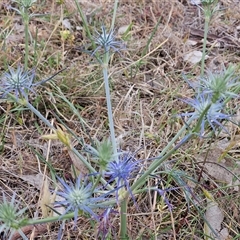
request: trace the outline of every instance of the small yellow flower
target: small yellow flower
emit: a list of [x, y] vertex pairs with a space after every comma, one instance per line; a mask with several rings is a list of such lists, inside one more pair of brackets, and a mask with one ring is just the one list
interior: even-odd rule
[[71, 149], [72, 148], [70, 139], [69, 134], [63, 131], [62, 129], [58, 128], [57, 129], [53, 134], [44, 135], [40, 138], [52, 140], [59, 140], [65, 145], [69, 148]]
[[215, 202], [215, 200], [213, 196], [210, 192], [203, 188], [202, 189], [203, 193], [207, 199], [212, 201]]
[[62, 30], [64, 31], [60, 31], [60, 33], [62, 41], [65, 41], [70, 37], [71, 33], [69, 30]]

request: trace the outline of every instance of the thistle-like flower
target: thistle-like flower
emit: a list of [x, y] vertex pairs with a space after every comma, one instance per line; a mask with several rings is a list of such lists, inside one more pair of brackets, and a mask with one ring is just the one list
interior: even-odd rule
[[[203, 136], [206, 123], [208, 123], [215, 132], [217, 125], [226, 131], [227, 131], [221, 123], [220, 121], [225, 120], [230, 120], [230, 115], [223, 113], [222, 112], [224, 108], [224, 104], [223, 103], [219, 101], [214, 103], [212, 103], [212, 96], [210, 95], [200, 94], [194, 99], [183, 99], [182, 101], [186, 102], [188, 104], [195, 109], [193, 112], [180, 114], [181, 116], [185, 116], [190, 117], [194, 120], [202, 119], [200, 125], [200, 135]], [[207, 107], [209, 109], [206, 111]]]
[[0, 232], [4, 232], [2, 231], [8, 232], [10, 231], [11, 233], [9, 237], [10, 240], [15, 231], [18, 231], [21, 236], [24, 240], [28, 239], [25, 235], [21, 230], [22, 227], [26, 225], [28, 220], [22, 216], [23, 214], [26, 210], [26, 208], [19, 210], [18, 209], [19, 204], [15, 202], [16, 193], [12, 197], [11, 202], [8, 202], [4, 194], [3, 195], [3, 201], [0, 205]]
[[214, 3], [215, 2], [217, 1], [215, 0], [201, 0], [201, 3], [204, 5], [210, 5]]
[[120, 52], [118, 51], [124, 48], [123, 42], [117, 41], [116, 42], [114, 34], [114, 30], [110, 30], [110, 31], [108, 34], [105, 28], [105, 26], [102, 26], [101, 29], [102, 29], [102, 33], [99, 33], [97, 30], [96, 33], [97, 33], [95, 37], [94, 38], [95, 42], [97, 46], [97, 47], [92, 54], [93, 56], [98, 50], [102, 49], [105, 51], [103, 52], [107, 52], [111, 49], [113, 49], [114, 52]]
[[239, 83], [238, 79], [238, 77], [234, 77], [235, 69], [236, 68], [232, 65], [231, 64], [228, 68], [221, 72], [217, 74], [218, 73], [215, 74], [208, 70], [208, 74], [204, 78], [200, 79], [200, 87], [205, 94], [211, 94], [212, 96], [212, 101], [215, 102], [219, 100], [223, 100], [227, 98], [233, 98], [238, 97], [238, 94], [234, 92], [239, 90], [240, 83]]
[[32, 7], [33, 4], [37, 2], [37, 0], [14, 0], [12, 1], [17, 3], [21, 6], [28, 9], [28, 8]]
[[240, 88], [239, 77], [235, 76], [235, 66], [231, 64], [228, 68], [218, 73], [213, 73], [212, 71], [208, 70], [206, 75], [205, 76], [200, 78], [198, 82], [194, 83], [192, 83], [187, 79], [185, 75], [183, 75], [184, 80], [191, 86], [198, 95], [200, 93], [210, 95], [212, 96], [212, 102], [216, 102], [221, 100], [225, 101], [227, 99], [239, 97], [239, 92]]
[[130, 153], [124, 152], [119, 156], [119, 160], [118, 162], [114, 160], [108, 164], [106, 170], [105, 175], [109, 177], [110, 179], [107, 183], [111, 183], [116, 180], [116, 198], [118, 202], [118, 198], [120, 191], [123, 188], [127, 189], [127, 190], [130, 194], [132, 199], [134, 200], [135, 199], [131, 190], [129, 182], [130, 180], [135, 178], [138, 173], [139, 168], [140, 166], [139, 161], [136, 160]]
[[113, 148], [111, 143], [109, 139], [105, 139], [102, 141], [97, 141], [96, 144], [96, 148], [93, 147], [87, 144], [85, 145], [84, 146], [83, 150], [89, 153], [93, 156], [93, 162], [94, 160], [103, 172], [105, 171], [108, 164], [114, 159]]
[[0, 90], [3, 94], [0, 98], [5, 98], [9, 93], [14, 92], [16, 98], [18, 99], [19, 96], [28, 99], [28, 93], [31, 92], [35, 93], [33, 89], [34, 87], [44, 83], [50, 80], [65, 69], [61, 70], [50, 77], [46, 79], [36, 83], [33, 83], [33, 82], [35, 78], [35, 69], [30, 70], [28, 71], [23, 69], [25, 68], [19, 65], [17, 69], [13, 69], [15, 68], [9, 67], [9, 72], [5, 72], [0, 79]]
[[27, 99], [27, 91], [33, 91], [32, 87], [34, 78], [35, 78], [35, 70], [25, 71], [24, 68], [19, 65], [17, 69], [18, 70], [15, 70], [11, 67], [9, 67], [9, 72], [4, 73], [1, 78], [0, 83], [0, 91], [4, 93], [3, 94], [1, 98], [3, 98], [8, 94], [11, 92], [14, 92], [16, 97], [23, 96]]
[[97, 214], [93, 212], [93, 208], [94, 209], [101, 207], [101, 202], [105, 201], [104, 197], [93, 197], [93, 192], [92, 185], [91, 183], [87, 183], [87, 178], [83, 179], [80, 175], [77, 179], [75, 185], [71, 182], [69, 186], [63, 179], [59, 178], [58, 179], [63, 187], [62, 191], [58, 191], [57, 194], [58, 195], [64, 198], [64, 200], [63, 201], [55, 202], [55, 205], [59, 205], [64, 207], [66, 208], [65, 212], [62, 216], [70, 212], [74, 212], [74, 222], [76, 226], [76, 224], [79, 211], [90, 214], [93, 218], [97, 220], [99, 219]]

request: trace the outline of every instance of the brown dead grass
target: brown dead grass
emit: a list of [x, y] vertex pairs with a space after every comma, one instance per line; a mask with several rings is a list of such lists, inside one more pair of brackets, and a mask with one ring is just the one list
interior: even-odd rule
[[[199, 76], [200, 67], [183, 62], [184, 55], [193, 50], [201, 50], [204, 25], [203, 13], [186, 1], [170, 0], [145, 0], [137, 1], [125, 0], [120, 2], [116, 23], [116, 28], [133, 23], [126, 49], [121, 56], [114, 54], [109, 71], [111, 76], [112, 98], [116, 128], [116, 134], [122, 148], [133, 152], [141, 147], [136, 156], [142, 159], [157, 156], [184, 123], [170, 116], [184, 110], [186, 106], [177, 99], [181, 97], [190, 97], [192, 92], [180, 76], [181, 72], [189, 73], [193, 76]], [[56, 96], [57, 92], [53, 85], [49, 84], [39, 90], [39, 99], [32, 95], [32, 101], [41, 112], [57, 123], [54, 113], [61, 114], [60, 118], [66, 122], [69, 128], [87, 143], [89, 143], [89, 136], [100, 140], [108, 136], [106, 104], [100, 67], [90, 61], [90, 57], [77, 49], [89, 44], [73, 0], [66, 0], [62, 7], [53, 1], [38, 4], [31, 10], [35, 13], [51, 13], [46, 17], [32, 19], [30, 29], [33, 38], [38, 33], [37, 42], [36, 61], [32, 58], [31, 65], [37, 67], [38, 75], [43, 78], [66, 66], [66, 71], [55, 79], [66, 97], [76, 106], [87, 125], [87, 134], [83, 129], [77, 118], [63, 101]], [[29, 145], [38, 151], [43, 157], [47, 158], [57, 172], [62, 172], [67, 176], [71, 176], [71, 157], [62, 145], [53, 141], [48, 152], [48, 143], [39, 138], [43, 134], [48, 133], [48, 129], [28, 111], [15, 112], [13, 104], [2, 103], [1, 112], [3, 119], [0, 126], [4, 142], [0, 162], [0, 189], [10, 196], [17, 191], [18, 198], [29, 207], [29, 216], [42, 216], [38, 201], [42, 190], [27, 180], [23, 180], [20, 176], [35, 175], [44, 170], [44, 164]], [[180, 189], [167, 195], [175, 209], [171, 217], [166, 206], [160, 204], [154, 193], [137, 195], [139, 210], [130, 205], [128, 230], [132, 239], [149, 239], [155, 235], [159, 235], [158, 239], [201, 239], [203, 228], [203, 221], [191, 204], [189, 209]], [[211, 22], [210, 31], [211, 35], [208, 39], [209, 58], [206, 63], [211, 71], [221, 70], [223, 66], [239, 62], [240, 36], [240, 7], [238, 1], [221, 0], [218, 5], [225, 10], [217, 12]], [[23, 62], [24, 41], [22, 20], [13, 12], [7, 9], [8, 0], [0, 2], [0, 29], [2, 38], [0, 44], [0, 59], [2, 73], [5, 69], [6, 62], [10, 65], [15, 65], [19, 62]], [[230, 233], [230, 239], [240, 231], [239, 221], [239, 194], [232, 189], [218, 190], [218, 180], [210, 176], [202, 179], [200, 184], [211, 190], [225, 212], [225, 223]], [[195, 161], [199, 153], [205, 151], [205, 146], [198, 142], [191, 142], [172, 159], [178, 159], [177, 164], [169, 167], [183, 170], [197, 180], [202, 168]], [[113, 2], [109, 1], [94, 0], [94, 1], [81, 1], [83, 9], [93, 31], [103, 23], [110, 27]], [[80, 217], [77, 229], [73, 230], [71, 222], [65, 226], [66, 239], [96, 239], [90, 221]], [[65, 27], [58, 21], [63, 15], [70, 20], [72, 28], [72, 38], [62, 42], [60, 32]], [[36, 239], [56, 239], [59, 225], [55, 224], [45, 228], [45, 233], [41, 232]], [[157, 173], [161, 176], [163, 187], [178, 186], [167, 174]], [[145, 56], [141, 55], [160, 17], [161, 21]], [[238, 148], [236, 144], [229, 154], [234, 159], [240, 158]], [[204, 203], [202, 193], [198, 186], [194, 186], [195, 194], [201, 194], [200, 204]], [[137, 72], [136, 63], [141, 57], [143, 62]], [[197, 42], [194, 46], [187, 45], [188, 38]], [[117, 234], [119, 217], [115, 217], [114, 222]], [[231, 140], [235, 139], [240, 131], [235, 129]], [[30, 56], [34, 55], [34, 47], [30, 45]], [[152, 186], [156, 184], [154, 177], [148, 184]], [[218, 42], [218, 47], [211, 47]], [[33, 229], [28, 232], [33, 235]], [[159, 47], [166, 39], [166, 43]]]

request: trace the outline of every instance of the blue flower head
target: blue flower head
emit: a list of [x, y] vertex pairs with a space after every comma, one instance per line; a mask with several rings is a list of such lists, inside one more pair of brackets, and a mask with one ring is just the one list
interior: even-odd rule
[[35, 69], [29, 70], [30, 71], [23, 69], [25, 68], [19, 65], [16, 70], [13, 68], [9, 66], [9, 72], [5, 72], [0, 79], [0, 92], [4, 93], [2, 94], [1, 98], [5, 98], [8, 94], [12, 92], [14, 93], [17, 100], [19, 96], [28, 99], [28, 93], [31, 92], [35, 93], [33, 89], [34, 87], [44, 83], [50, 80], [65, 69], [61, 70], [50, 77], [44, 80], [39, 81], [41, 82], [33, 83], [33, 82], [35, 78]]
[[119, 156], [118, 162], [114, 160], [114, 161], [110, 162], [107, 166], [105, 174], [107, 176], [111, 179], [107, 182], [110, 183], [116, 180], [116, 198], [118, 202], [119, 191], [123, 188], [127, 189], [127, 190], [130, 194], [133, 200], [134, 199], [135, 199], [131, 190], [129, 182], [130, 180], [135, 178], [138, 173], [139, 168], [140, 166], [139, 161], [136, 160], [130, 153], [126, 152], [125, 152], [120, 155]]
[[[212, 96], [210, 95], [200, 94], [194, 99], [188, 99], [182, 100], [194, 108], [194, 111], [189, 113], [183, 113], [179, 115], [184, 116], [191, 117], [193, 121], [195, 119], [202, 119], [200, 125], [200, 135], [202, 136], [204, 135], [204, 131], [206, 124], [210, 125], [213, 130], [215, 131], [217, 126], [220, 127], [226, 131], [227, 131], [221, 123], [222, 120], [230, 120], [230, 116], [222, 112], [224, 108], [224, 104], [223, 103], [219, 101], [214, 103], [212, 101]], [[204, 113], [207, 108], [208, 108], [209, 106], [209, 108], [205, 114]], [[203, 114], [204, 114], [203, 118], [201, 118]]]
[[93, 56], [98, 50], [102, 49], [105, 51], [103, 52], [107, 52], [111, 49], [115, 52], [120, 52], [118, 51], [124, 48], [123, 42], [117, 41], [116, 42], [114, 32], [112, 29], [108, 34], [105, 28], [105, 26], [102, 26], [101, 29], [102, 29], [102, 33], [99, 33], [97, 30], [96, 33], [97, 33], [95, 37], [94, 38], [95, 42], [97, 46], [97, 47], [92, 54]]
[[15, 95], [18, 99], [19, 95], [27, 98], [27, 91], [33, 91], [32, 87], [34, 78], [35, 78], [35, 70], [25, 71], [24, 68], [19, 65], [17, 69], [13, 69], [15, 68], [9, 67], [9, 72], [4, 73], [1, 78], [0, 81], [0, 91], [3, 92], [2, 98], [3, 98], [8, 94], [13, 91]]
[[91, 183], [87, 183], [87, 178], [83, 179], [80, 175], [77, 179], [75, 184], [74, 185], [71, 181], [69, 186], [63, 179], [62, 179], [58, 177], [58, 179], [63, 187], [62, 191], [58, 191], [57, 194], [58, 195], [64, 198], [64, 200], [62, 201], [55, 202], [56, 205], [60, 205], [66, 208], [64, 215], [70, 212], [74, 212], [74, 222], [76, 226], [76, 224], [79, 211], [90, 214], [94, 219], [98, 220], [98, 215], [92, 211], [97, 208], [98, 208], [102, 205], [99, 203], [105, 200], [103, 197], [93, 197], [93, 192], [92, 185]]

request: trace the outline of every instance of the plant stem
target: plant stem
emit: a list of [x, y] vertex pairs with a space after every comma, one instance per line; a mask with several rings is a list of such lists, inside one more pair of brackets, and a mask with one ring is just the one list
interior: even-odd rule
[[[27, 101], [25, 104], [29, 109], [30, 110], [34, 113], [48, 126], [55, 131], [57, 131], [51, 123], [35, 108]], [[73, 147], [70, 150], [79, 158], [88, 169], [91, 173], [95, 173], [97, 172], [87, 160]], [[100, 179], [100, 180], [108, 189], [112, 190], [113, 188], [108, 184], [107, 183], [103, 178], [102, 176]]]
[[118, 6], [118, 0], [115, 0], [114, 5], [114, 10], [112, 20], [111, 26], [111, 30], [114, 30], [114, 27], [116, 18], [116, 14]]
[[70, 219], [74, 217], [74, 212], [69, 213], [64, 215], [51, 217], [49, 217], [41, 219], [29, 219], [26, 224], [25, 226], [30, 225], [40, 224], [54, 222], [61, 220]]
[[[200, 116], [196, 125], [194, 129], [189, 134], [185, 136], [185, 139], [181, 143], [174, 147], [173, 146], [174, 143], [186, 129], [191, 123], [194, 119], [190, 118], [186, 124], [182, 127], [176, 135], [163, 150], [159, 156], [155, 159], [149, 167], [139, 179], [132, 185], [131, 190], [133, 192], [135, 191], [146, 182], [147, 177], [151, 174], [166, 160], [178, 149], [186, 142], [190, 140], [197, 133], [198, 133], [201, 127], [201, 121], [202, 123], [204, 117], [207, 113], [211, 105], [210, 103], [204, 110]], [[173, 148], [170, 150], [168, 149]], [[129, 191], [128, 194], [129, 196]]]
[[55, 132], [56, 130], [56, 129], [43, 115], [31, 104], [27, 101], [23, 103], [25, 104], [24, 105], [31, 111], [36, 115], [38, 116], [40, 120], [44, 122], [49, 128], [54, 130]]
[[[132, 185], [131, 190], [132, 192], [136, 192], [137, 189], [143, 185], [146, 181], [146, 180], [150, 174], [151, 174], [166, 160], [178, 149], [183, 145], [178, 145], [177, 147], [173, 148], [166, 153], [162, 158], [162, 154], [155, 160], [153, 162], [140, 178]], [[190, 140], [194, 135], [195, 134], [190, 134], [187, 140]], [[130, 194], [128, 191], [128, 195]]]
[[120, 216], [120, 239], [122, 240], [127, 239], [127, 198], [126, 198], [121, 202], [120, 209], [121, 209]]
[[24, 25], [25, 41], [25, 54], [24, 65], [26, 71], [28, 68], [28, 64], [29, 48], [29, 16], [28, 9], [24, 7], [23, 8], [23, 14], [22, 18], [23, 16]]
[[106, 51], [104, 55], [104, 58], [102, 66], [103, 68], [103, 73], [105, 89], [106, 99], [107, 103], [108, 117], [110, 131], [111, 139], [113, 150], [114, 156], [117, 162], [118, 162], [117, 151], [117, 146], [115, 136], [114, 124], [112, 110], [111, 98], [109, 86], [108, 71], [109, 52], [110, 51]]
[[213, 12], [211, 8], [212, 7], [211, 4], [206, 4], [208, 5], [204, 6], [204, 11], [203, 9], [204, 13], [205, 20], [204, 27], [204, 32], [203, 47], [201, 63], [201, 78], [204, 74], [205, 64], [206, 51], [207, 37], [208, 34], [210, 21], [212, 16]]

